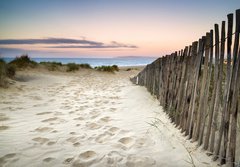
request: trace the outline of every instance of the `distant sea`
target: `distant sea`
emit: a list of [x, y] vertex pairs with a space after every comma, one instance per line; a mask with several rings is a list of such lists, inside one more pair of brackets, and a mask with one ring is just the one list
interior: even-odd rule
[[[110, 65], [127, 66], [140, 66], [149, 64], [153, 62], [156, 58], [152, 57], [118, 57], [116, 58], [30, 58], [33, 60], [39, 63], [40, 62], [61, 62], [62, 64], [73, 63], [81, 64], [86, 63], [90, 64], [93, 67], [105, 65], [106, 66]], [[13, 60], [15, 58], [2, 58], [7, 62], [9, 62]]]

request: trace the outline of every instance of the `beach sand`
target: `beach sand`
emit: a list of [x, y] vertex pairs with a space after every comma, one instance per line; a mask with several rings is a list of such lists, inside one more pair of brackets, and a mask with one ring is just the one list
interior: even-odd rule
[[0, 89], [0, 166], [57, 166], [73, 166], [80, 167], [91, 166], [95, 167], [116, 166], [140, 167], [159, 166], [196, 166], [217, 166], [217, 163], [212, 161], [201, 148], [197, 148], [195, 143], [188, 141], [170, 121], [157, 100], [149, 94], [145, 88], [133, 84], [129, 81], [129, 77], [138, 73], [140, 69], [127, 71], [126, 68], [114, 74], [103, 72], [99, 72], [92, 70], [81, 70], [75, 73], [57, 72], [51, 72], [35, 69], [36, 70], [18, 72], [16, 79], [8, 89]]

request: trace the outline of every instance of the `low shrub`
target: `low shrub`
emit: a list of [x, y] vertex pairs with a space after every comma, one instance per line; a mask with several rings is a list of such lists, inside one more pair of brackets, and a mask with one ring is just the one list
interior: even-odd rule
[[0, 59], [0, 87], [5, 87], [6, 85], [6, 64], [4, 60]]
[[8, 82], [7, 81], [7, 77], [12, 78], [15, 74], [15, 67], [9, 64], [6, 64], [4, 60], [2, 59], [0, 59], [0, 87], [7, 87]]
[[89, 64], [85, 63], [87, 64], [80, 64], [78, 65], [82, 68], [88, 69], [92, 69], [92, 68]]
[[41, 62], [39, 63], [45, 65], [52, 64], [58, 66], [62, 66], [62, 63], [60, 62], [53, 62], [55, 61], [51, 62], [47, 61], [49, 62]]
[[78, 65], [74, 63], [68, 63], [67, 66], [67, 72], [69, 72], [79, 70], [79, 65]]
[[6, 73], [7, 77], [12, 78], [15, 76], [16, 70], [15, 66], [11, 65], [12, 64], [7, 64], [6, 69]]
[[37, 66], [37, 63], [36, 62], [31, 60], [28, 55], [23, 55], [19, 57], [17, 57], [8, 64], [10, 64], [16, 66], [18, 68], [24, 68], [29, 67], [33, 68]]
[[113, 65], [112, 67], [115, 71], [119, 71], [119, 67], [117, 65]]
[[117, 65], [112, 65], [114, 66], [98, 66], [94, 68], [99, 71], [110, 72], [119, 71], [119, 69]]

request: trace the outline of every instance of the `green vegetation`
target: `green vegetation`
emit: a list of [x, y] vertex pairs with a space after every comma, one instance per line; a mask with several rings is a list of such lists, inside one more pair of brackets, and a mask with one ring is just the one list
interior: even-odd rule
[[67, 72], [75, 71], [79, 70], [79, 65], [74, 63], [68, 63], [67, 66]]
[[41, 62], [39, 63], [45, 66], [46, 66], [49, 71], [54, 71], [58, 70], [61, 65], [62, 67], [62, 63], [60, 62]]
[[67, 68], [67, 72], [79, 70], [79, 68], [92, 69], [92, 67], [88, 64], [83, 64], [69, 63], [66, 65], [65, 65], [60, 62], [40, 62], [40, 64], [46, 66], [49, 71], [53, 71], [60, 70], [60, 67], [66, 66]]
[[113, 65], [112, 67], [115, 71], [119, 71], [119, 67], [117, 65]]
[[56, 62], [52, 61], [54, 62], [40, 62], [40, 64], [46, 65], [50, 64], [59, 65], [57, 66], [62, 66], [62, 63], [60, 62]]
[[15, 76], [16, 70], [15, 66], [8, 64], [6, 66], [6, 73], [7, 77], [12, 78]]
[[6, 85], [6, 64], [1, 58], [0, 60], [0, 86], [3, 87]]
[[94, 68], [99, 71], [110, 72], [119, 71], [119, 69], [117, 65], [112, 65], [114, 66], [99, 66]]
[[24, 68], [29, 67], [33, 68], [37, 66], [37, 63], [36, 62], [31, 60], [28, 55], [23, 55], [19, 57], [16, 57], [13, 61], [12, 60], [9, 64], [13, 65], [18, 68]]
[[15, 74], [15, 68], [14, 66], [10, 64], [6, 64], [4, 60], [2, 59], [0, 59], [0, 87], [7, 87], [7, 78], [13, 78]]
[[86, 64], [80, 64], [79, 66], [82, 68], [88, 69], [92, 69], [92, 68], [89, 64], [85, 63]]

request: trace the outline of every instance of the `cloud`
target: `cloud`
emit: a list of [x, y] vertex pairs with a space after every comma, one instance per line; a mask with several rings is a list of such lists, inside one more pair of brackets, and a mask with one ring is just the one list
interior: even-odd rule
[[24, 52], [25, 50], [24, 49], [12, 48], [8, 48], [0, 47], [0, 55], [1, 53], [12, 52]]
[[[92, 49], [90, 48], [99, 49], [106, 48], [104, 49], [113, 48], [111, 49], [118, 48], [130, 48], [128, 49], [134, 48], [138, 48], [137, 46], [133, 45], [125, 44], [114, 41], [113, 40], [110, 44], [106, 44], [102, 42], [87, 40], [85, 38], [81, 39], [62, 38], [61, 38], [46, 38], [42, 39], [0, 39], [0, 45], [20, 45], [27, 44], [31, 45], [38, 44], [45, 44], [49, 45], [53, 44], [55, 46], [45, 46], [45, 48], [85, 48]], [[61, 44], [65, 44], [66, 45], [61, 45]]]
[[93, 48], [97, 49], [106, 48], [104, 49], [113, 48], [138, 48], [138, 47], [134, 45], [130, 45], [119, 43], [115, 41], [113, 41], [109, 44], [102, 44], [98, 45], [100, 44], [92, 45], [66, 45], [52, 46], [46, 47], [49, 48]]
[[79, 44], [96, 45], [102, 45], [104, 44], [100, 42], [92, 41], [83, 39], [79, 39], [61, 38], [46, 38], [44, 39], [1, 39], [0, 41], [0, 45], [11, 45], [15, 44], [19, 45], [26, 44]]
[[32, 49], [28, 50], [29, 49], [12, 48], [0, 47], [0, 56], [6, 54], [17, 54], [15, 55], [19, 54], [38, 53], [63, 53], [58, 51], [40, 50], [36, 50]]
[[80, 46], [76, 45], [66, 45], [62, 46], [51, 46], [46, 48], [94, 48], [98, 49], [103, 48], [137, 48], [137, 46], [131, 45], [118, 46], [114, 45], [88, 45], [84, 46], [78, 45]]

